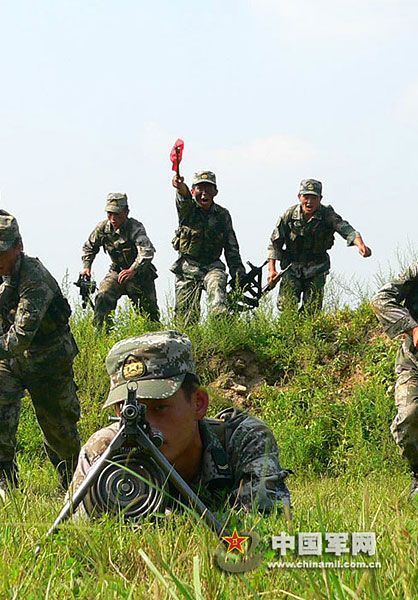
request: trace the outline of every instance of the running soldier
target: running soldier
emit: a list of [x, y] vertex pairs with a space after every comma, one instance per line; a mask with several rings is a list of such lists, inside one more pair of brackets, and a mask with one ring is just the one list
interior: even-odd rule
[[233, 283], [237, 283], [246, 274], [240, 255], [238, 242], [233, 227], [229, 211], [213, 201], [218, 192], [215, 174], [209, 171], [202, 171], [195, 174], [190, 192], [182, 177], [174, 176], [172, 182], [177, 191], [176, 196], [176, 204], [179, 221], [179, 225], [172, 243], [175, 250], [179, 252], [179, 257], [170, 269], [176, 275], [175, 292], [176, 298], [175, 313], [182, 323], [190, 323], [198, 321], [200, 313], [200, 301], [203, 288], [207, 292], [209, 309], [212, 314], [222, 314], [227, 312], [227, 300], [226, 296], [227, 276], [224, 263], [220, 259], [223, 251]]
[[361, 256], [370, 257], [371, 251], [364, 243], [360, 233], [338, 215], [331, 206], [322, 205], [322, 182], [312, 179], [301, 180], [298, 197], [299, 204], [291, 206], [279, 219], [271, 236], [268, 252], [269, 265], [268, 282], [272, 283], [278, 275], [276, 268], [276, 260], [280, 262], [281, 269], [291, 266], [283, 275], [280, 284], [278, 300], [278, 308], [282, 310], [285, 302], [289, 301], [297, 305], [302, 300], [301, 309], [308, 309], [318, 310], [322, 308], [325, 282], [330, 269], [330, 259], [327, 251], [333, 246], [335, 232], [339, 233], [347, 242], [348, 246], [356, 245]]

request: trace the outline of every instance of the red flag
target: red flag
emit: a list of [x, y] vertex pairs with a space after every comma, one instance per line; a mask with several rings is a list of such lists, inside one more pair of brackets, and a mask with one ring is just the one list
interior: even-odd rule
[[170, 159], [172, 163], [172, 170], [176, 172], [179, 176], [179, 166], [182, 159], [183, 152], [184, 146], [184, 141], [181, 139], [177, 139], [170, 153]]

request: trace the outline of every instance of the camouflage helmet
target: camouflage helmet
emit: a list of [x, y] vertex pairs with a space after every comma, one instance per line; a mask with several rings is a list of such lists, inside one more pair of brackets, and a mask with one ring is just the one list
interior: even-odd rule
[[216, 187], [217, 186], [216, 181], [216, 177], [214, 173], [210, 171], [199, 171], [194, 174], [194, 175], [192, 183], [192, 186], [198, 185], [200, 183], [208, 183], [212, 184]]
[[128, 389], [127, 384], [133, 381], [137, 382], [137, 397], [145, 399], [161, 399], [170, 397], [179, 389], [187, 373], [196, 374], [196, 369], [192, 354], [192, 347], [190, 339], [185, 335], [173, 330], [142, 334], [141, 336], [131, 337], [116, 343], [109, 352], [106, 359], [106, 368], [110, 378], [110, 390], [104, 408], [123, 401], [127, 398]]
[[0, 252], [5, 252], [10, 249], [16, 240], [20, 238], [20, 234], [18, 224], [15, 218], [11, 214], [4, 210], [0, 209]]
[[301, 181], [299, 191], [299, 195], [305, 194], [306, 195], [310, 194], [322, 197], [322, 184], [320, 181], [313, 179], [305, 179]]
[[107, 212], [116, 213], [120, 213], [126, 209], [128, 209], [128, 201], [126, 193], [109, 193], [106, 199], [106, 203], [105, 210]]

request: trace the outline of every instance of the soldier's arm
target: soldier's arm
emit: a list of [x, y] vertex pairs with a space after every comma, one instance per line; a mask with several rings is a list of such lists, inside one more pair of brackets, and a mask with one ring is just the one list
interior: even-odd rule
[[99, 223], [91, 233], [82, 248], [82, 257], [83, 269], [89, 269], [90, 271], [93, 262], [100, 249], [102, 243], [103, 229], [103, 223]]
[[40, 280], [28, 280], [19, 288], [19, 301], [16, 310], [15, 320], [7, 332], [0, 337], [0, 358], [9, 358], [20, 355], [29, 348], [45, 314], [50, 304], [54, 297], [55, 292], [44, 282]]
[[188, 187], [184, 182], [184, 177], [178, 177], [175, 175], [172, 180], [172, 184], [176, 191], [176, 206], [178, 214], [180, 226], [187, 217], [188, 217], [194, 206], [194, 201], [192, 197], [191, 193]]
[[236, 276], [242, 277], [245, 273], [245, 268], [242, 262], [240, 254], [238, 241], [234, 231], [231, 217], [229, 212], [226, 211], [225, 231], [224, 246], [224, 251], [225, 257], [232, 280], [235, 280]]
[[334, 210], [331, 206], [327, 206], [327, 220], [332, 226], [335, 232], [336, 232], [347, 241], [347, 246], [355, 245], [358, 249], [360, 254], [364, 257], [368, 257], [372, 254], [370, 248], [366, 246], [362, 238], [361, 234], [352, 227], [349, 222], [345, 220], [338, 214]]
[[116, 434], [118, 425], [112, 424], [93, 433], [87, 441], [81, 448], [76, 469], [75, 470], [73, 476], [67, 495], [66, 499], [68, 499], [68, 495], [74, 493], [84, 480], [89, 470], [95, 461], [98, 460], [107, 448]]
[[[85, 445], [81, 448], [76, 469], [75, 469], [72, 480], [67, 492], [65, 499], [65, 504], [69, 500], [83, 483], [90, 469], [93, 465], [101, 456], [107, 448], [117, 432], [118, 425], [113, 424], [96, 432], [88, 439]], [[76, 511], [76, 516], [86, 516], [93, 512], [94, 508], [90, 495], [87, 491], [83, 501], [78, 507]]]
[[175, 189], [177, 190], [177, 192], [181, 197], [186, 198], [191, 198], [191, 194], [189, 189], [187, 185], [186, 185], [184, 181], [184, 177], [179, 176], [175, 175], [172, 180], [172, 184]]
[[233, 433], [228, 444], [231, 455], [232, 468], [235, 478], [235, 486], [234, 495], [231, 499], [248, 510], [254, 508], [263, 512], [270, 512], [280, 502], [290, 503], [290, 494], [285, 482], [288, 471], [282, 469], [279, 462], [279, 453], [276, 441], [272, 432], [265, 424], [253, 417], [247, 416]]
[[418, 285], [418, 262], [408, 268], [400, 277], [382, 287], [372, 300], [372, 306], [385, 332], [389, 337], [393, 338], [403, 333], [409, 333], [418, 326], [418, 324], [413, 318], [404, 303], [406, 297], [410, 291], [412, 286]]
[[282, 216], [278, 221], [271, 235], [267, 252], [268, 264], [268, 283], [271, 283], [278, 275], [276, 267], [276, 261], [282, 259], [283, 255], [283, 247], [285, 243], [285, 224]]
[[353, 228], [348, 221], [344, 220], [340, 215], [336, 213], [332, 206], [326, 206], [326, 219], [328, 223], [333, 229], [337, 233], [346, 240], [348, 246], [354, 245], [354, 240], [361, 234]]
[[133, 226], [132, 235], [132, 239], [136, 246], [138, 254], [135, 260], [130, 267], [130, 270], [136, 271], [143, 265], [153, 259], [155, 253], [155, 249], [153, 245], [147, 235], [145, 228], [141, 222], [137, 221]]

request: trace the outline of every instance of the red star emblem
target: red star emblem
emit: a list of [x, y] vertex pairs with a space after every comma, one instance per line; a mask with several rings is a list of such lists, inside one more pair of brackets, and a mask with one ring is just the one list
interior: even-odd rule
[[242, 546], [249, 538], [245, 536], [239, 536], [236, 529], [234, 529], [232, 536], [228, 536], [222, 537], [222, 540], [226, 541], [228, 544], [227, 552], [231, 552], [234, 550], [236, 550], [243, 554], [244, 554], [244, 550]]

